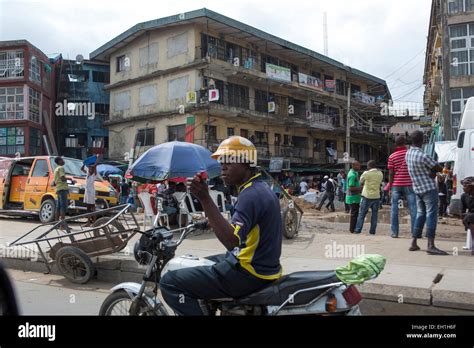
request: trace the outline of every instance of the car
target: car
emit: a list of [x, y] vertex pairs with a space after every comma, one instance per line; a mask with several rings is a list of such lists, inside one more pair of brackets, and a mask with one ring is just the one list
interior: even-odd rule
[[[57, 166], [54, 160], [55, 156], [36, 156], [32, 157], [25, 157], [0, 159], [0, 214], [7, 215], [32, 216], [38, 216], [41, 222], [46, 223], [54, 221], [57, 201], [56, 189], [53, 185], [54, 177], [54, 171]], [[85, 211], [86, 207], [83, 202], [86, 174], [80, 170], [84, 162], [80, 160], [69, 158], [63, 158], [65, 162], [64, 166], [69, 189], [69, 199], [68, 214], [74, 214]], [[111, 184], [99, 176], [95, 183], [96, 193], [96, 204], [99, 209], [104, 209], [116, 205], [118, 201], [118, 194]]]

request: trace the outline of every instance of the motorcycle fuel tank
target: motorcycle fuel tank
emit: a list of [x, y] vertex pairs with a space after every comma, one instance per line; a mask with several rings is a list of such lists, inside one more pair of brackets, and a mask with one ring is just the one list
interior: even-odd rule
[[169, 261], [164, 267], [162, 272], [162, 276], [167, 272], [181, 269], [185, 268], [201, 266], [210, 266], [216, 263], [212, 261], [204, 258], [202, 258], [192, 255], [185, 255], [176, 257]]

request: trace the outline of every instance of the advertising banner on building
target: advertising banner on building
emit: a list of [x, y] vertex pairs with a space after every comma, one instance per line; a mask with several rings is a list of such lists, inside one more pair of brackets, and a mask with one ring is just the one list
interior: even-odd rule
[[352, 94], [355, 98], [366, 104], [371, 105], [375, 105], [376, 101], [376, 98], [367, 94], [360, 92], [356, 92]]
[[289, 82], [291, 82], [291, 70], [288, 68], [283, 67], [267, 63], [266, 64], [266, 74], [268, 78], [280, 81]]
[[335, 91], [336, 85], [336, 81], [334, 80], [325, 80], [325, 87], [326, 91], [333, 92]]
[[189, 116], [188, 118], [187, 116], [185, 131], [185, 142], [192, 143], [194, 143], [194, 138], [195, 120], [195, 116]]
[[318, 78], [308, 75], [301, 73], [298, 74], [299, 84], [302, 86], [309, 88], [319, 90], [323, 90], [324, 86], [323, 82]]

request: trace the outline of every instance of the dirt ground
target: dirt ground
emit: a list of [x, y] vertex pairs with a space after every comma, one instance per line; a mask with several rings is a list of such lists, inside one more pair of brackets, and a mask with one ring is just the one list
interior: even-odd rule
[[[302, 228], [315, 228], [327, 231], [327, 233], [349, 233], [349, 223], [350, 215], [345, 212], [341, 203], [336, 204], [336, 212], [331, 212], [323, 207], [320, 212], [314, 208], [314, 204], [309, 203], [299, 198], [294, 198], [295, 203], [304, 210], [302, 222]], [[466, 237], [466, 232], [460, 218], [454, 217], [444, 217], [438, 220], [437, 233], [437, 239], [464, 241]], [[390, 205], [385, 205], [378, 212], [377, 234], [391, 235], [390, 216]], [[410, 238], [410, 218], [406, 209], [400, 209], [399, 215], [400, 227], [399, 237], [404, 238]], [[364, 223], [363, 233], [368, 233], [368, 229], [370, 224], [370, 211]]]

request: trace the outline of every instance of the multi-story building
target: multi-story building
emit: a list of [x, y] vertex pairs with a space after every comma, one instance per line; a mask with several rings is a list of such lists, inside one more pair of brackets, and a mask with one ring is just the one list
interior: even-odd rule
[[468, 98], [474, 96], [474, 0], [433, 0], [432, 4], [426, 52], [424, 82], [426, 86], [425, 90], [424, 101], [428, 114], [432, 116], [435, 140], [456, 140], [462, 113], [465, 104]]
[[56, 118], [57, 126], [56, 131], [57, 141], [60, 153], [65, 156], [82, 159], [91, 154], [99, 154], [107, 159], [108, 139], [108, 130], [102, 124], [108, 119], [109, 111], [109, 92], [104, 90], [104, 86], [109, 83], [109, 67], [108, 63], [80, 59], [76, 61], [60, 59], [56, 65], [57, 79]]
[[26, 156], [43, 154], [47, 152], [56, 153], [53, 131], [53, 107], [52, 102], [54, 98], [54, 68], [50, 63], [47, 56], [40, 50], [25, 40], [0, 41], [0, 156], [12, 157], [17, 155]]
[[383, 161], [387, 153], [386, 137], [382, 133], [380, 103], [391, 98], [385, 81], [310, 50], [206, 9], [191, 12], [138, 24], [105, 44], [90, 54], [91, 59], [110, 62], [110, 84], [105, 87], [111, 94], [110, 118], [106, 123], [110, 130], [109, 152], [111, 157], [120, 157], [131, 151], [137, 156], [151, 146], [168, 141], [177, 140], [198, 143], [212, 150], [225, 138], [232, 135], [240, 135], [251, 139], [257, 147], [260, 162], [265, 164], [273, 157], [283, 157], [290, 160], [291, 167], [306, 168], [317, 165], [326, 166], [336, 158], [342, 158], [345, 150], [347, 99], [349, 83], [351, 88], [351, 156], [365, 162], [371, 159]]

